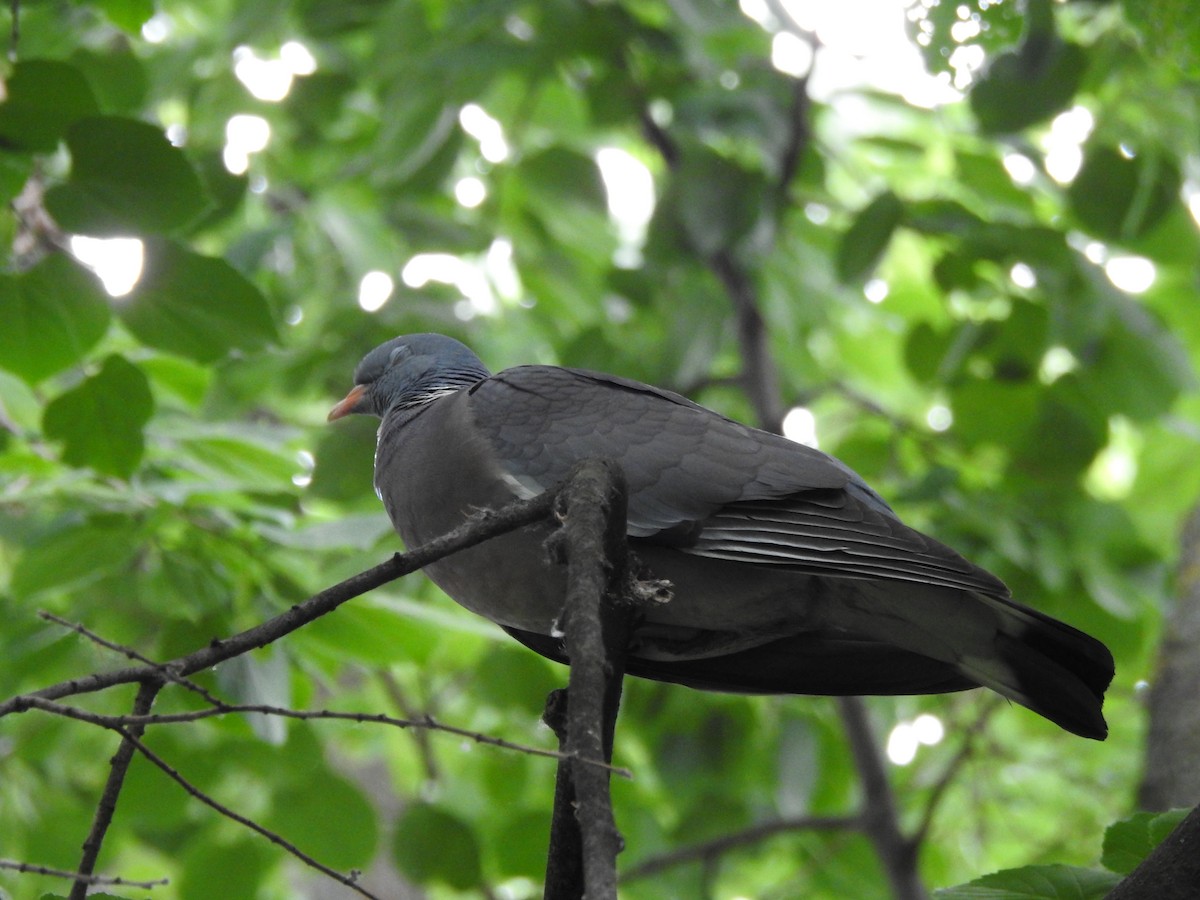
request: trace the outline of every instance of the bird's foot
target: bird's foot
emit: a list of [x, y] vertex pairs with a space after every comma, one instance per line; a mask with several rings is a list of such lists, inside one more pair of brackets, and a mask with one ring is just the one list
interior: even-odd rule
[[630, 580], [628, 595], [633, 604], [637, 606], [666, 604], [672, 600], [674, 595], [674, 587], [672, 582], [666, 579], [648, 578], [634, 578]]

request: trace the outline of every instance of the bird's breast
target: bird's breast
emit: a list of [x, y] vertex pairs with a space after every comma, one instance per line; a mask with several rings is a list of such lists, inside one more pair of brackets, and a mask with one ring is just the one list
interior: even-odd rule
[[[409, 548], [415, 548], [454, 529], [479, 510], [500, 508], [515, 499], [536, 493], [530, 485], [516, 484], [502, 471], [494, 451], [472, 421], [468, 394], [461, 392], [434, 401], [417, 410], [386, 417], [381, 425], [375, 465], [375, 487], [396, 530]], [[449, 596], [468, 609], [499, 624], [548, 634], [562, 605], [565, 580], [559, 567], [549, 565], [542, 546], [551, 526], [539, 523], [492, 539], [427, 566], [424, 570]]]

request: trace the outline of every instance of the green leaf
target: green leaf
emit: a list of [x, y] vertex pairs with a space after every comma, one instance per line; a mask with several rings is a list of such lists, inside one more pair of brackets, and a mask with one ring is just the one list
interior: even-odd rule
[[95, 5], [102, 9], [111, 22], [130, 34], [138, 35], [142, 26], [154, 15], [155, 9], [153, 0], [97, 0]]
[[989, 135], [1014, 132], [1044, 120], [1066, 108], [1078, 90], [1087, 67], [1087, 53], [1078, 45], [1060, 41], [1051, 34], [1025, 40], [1018, 51], [999, 55], [971, 91], [969, 101], [981, 130]]
[[340, 515], [334, 520], [314, 523], [298, 528], [280, 528], [263, 524], [261, 535], [281, 546], [291, 547], [306, 551], [324, 551], [350, 548], [364, 553], [375, 547], [384, 536], [392, 533], [392, 525], [381, 510], [376, 512], [354, 515]]
[[46, 207], [65, 231], [100, 236], [169, 232], [185, 226], [208, 208], [210, 202], [196, 172], [180, 149], [172, 145], [159, 128], [133, 119], [111, 116], [94, 116], [77, 121], [67, 130], [67, 142], [73, 164], [68, 182], [48, 190], [45, 199]]
[[199, 834], [184, 844], [185, 851], [181, 853], [183, 872], [178, 884], [179, 897], [219, 897], [223, 900], [255, 900], [263, 894], [261, 883], [271, 866], [277, 862], [274, 847], [254, 834], [243, 830], [227, 834], [227, 839], [218, 843], [210, 834]]
[[905, 365], [913, 376], [922, 382], [951, 382], [960, 371], [966, 359], [979, 340], [979, 329], [971, 325], [952, 330], [937, 329], [926, 322], [918, 322], [910, 331], [905, 341], [903, 351]]
[[355, 416], [338, 421], [335, 426], [320, 432], [314, 453], [315, 465], [307, 494], [315, 498], [343, 501], [373, 495], [372, 461], [377, 439], [377, 425], [364, 416]]
[[906, 225], [924, 234], [964, 236], [973, 234], [986, 225], [979, 216], [957, 201], [942, 199], [927, 199], [908, 203]]
[[866, 277], [876, 266], [882, 257], [895, 230], [905, 218], [905, 206], [892, 191], [883, 191], [862, 209], [842, 238], [838, 246], [835, 265], [838, 278], [842, 283], [849, 284]]
[[1194, 14], [1195, 10], [1187, 0], [1123, 0], [1122, 7], [1123, 18], [1137, 30], [1139, 43], [1143, 45], [1150, 58], [1170, 62], [1164, 69], [1164, 74], [1174, 78], [1193, 80], [1200, 77], [1200, 22]]
[[[15, 376], [0, 370], [0, 411], [7, 420], [22, 429], [37, 430], [41, 414], [41, 403], [28, 384]], [[0, 447], [4, 446], [0, 441]]]
[[697, 253], [707, 256], [734, 247], [750, 234], [762, 216], [765, 183], [761, 173], [753, 172], [711, 150], [696, 147], [692, 152], [684, 154], [681, 164], [673, 173], [661, 206], [661, 215], [656, 212], [656, 223], [668, 224]]
[[1176, 335], [1142, 305], [1111, 287], [1104, 279], [1097, 275], [1091, 281], [1087, 307], [1096, 318], [1095, 324], [1084, 323], [1077, 326], [1069, 346], [1082, 363], [1080, 389], [1098, 409], [1124, 414], [1137, 421], [1147, 421], [1166, 412], [1181, 393], [1196, 384], [1196, 375], [1187, 351]]
[[1072, 210], [1084, 228], [1102, 238], [1117, 241], [1127, 241], [1141, 237], [1155, 227], [1179, 201], [1182, 176], [1174, 160], [1164, 153], [1148, 151], [1131, 156], [1114, 147], [1098, 146], [1089, 149], [1080, 170], [1067, 192]]
[[133, 114], [140, 110], [145, 102], [148, 89], [148, 82], [146, 70], [139, 58], [127, 49], [107, 49], [101, 52], [81, 47], [71, 55], [71, 63], [82, 72], [98, 100], [101, 111], [106, 113]]
[[546, 849], [548, 845], [550, 828], [549, 816], [545, 808], [525, 809], [513, 809], [509, 805], [505, 810], [503, 831], [505, 840], [493, 842], [488, 848], [489, 856], [494, 859], [496, 867], [506, 877], [521, 876], [539, 881], [544, 878], [546, 865]]
[[1107, 441], [1107, 416], [1086, 400], [1078, 373], [1072, 372], [1058, 379], [1043, 392], [1035, 416], [1029, 420], [1023, 440], [1009, 439], [1019, 447], [1020, 459], [1018, 464], [1027, 471], [1064, 484], [1084, 471]]
[[215, 151], [192, 155], [192, 161], [212, 202], [212, 206], [202, 218], [194, 226], [198, 228], [210, 226], [232, 215], [239, 208], [250, 181], [245, 174], [237, 175], [229, 172], [220, 153]]
[[400, 871], [418, 883], [441, 882], [461, 891], [478, 886], [482, 878], [479, 846], [474, 831], [460, 818], [436, 806], [419, 803], [408, 807], [397, 823], [392, 845], [393, 857]]
[[379, 839], [377, 812], [359, 788], [347, 780], [322, 767], [299, 784], [289, 787], [274, 797], [271, 811], [264, 824], [333, 868], [344, 870], [365, 867], [371, 861]]
[[607, 210], [607, 199], [599, 168], [591, 157], [569, 148], [554, 146], [533, 155], [521, 164], [518, 171], [528, 199], [528, 208], [537, 215], [557, 242], [588, 248], [589, 252], [600, 251], [606, 258], [612, 239]]
[[422, 664], [427, 661], [442, 630], [440, 626], [418, 621], [389, 609], [358, 604], [348, 604], [335, 616], [325, 616], [297, 637], [312, 654], [322, 653], [339, 660], [358, 660], [378, 666], [390, 666], [401, 660]]
[[1113, 873], [1063, 865], [1040, 865], [1000, 871], [957, 887], [934, 891], [935, 900], [1034, 900], [1039, 897], [1048, 900], [1102, 900], [1121, 879]]
[[8, 204], [19, 195], [33, 170], [33, 157], [24, 155], [9, 153], [0, 153], [0, 203]]
[[211, 368], [172, 355], [157, 355], [139, 361], [139, 364], [149, 377], [155, 391], [160, 391], [191, 407], [199, 407], [203, 401], [213, 380], [213, 372]]
[[511, 643], [496, 644], [478, 665], [480, 671], [488, 671], [489, 677], [478, 682], [476, 695], [478, 699], [497, 708], [510, 708], [522, 711], [535, 720], [544, 708], [547, 694], [562, 684], [566, 671], [541, 657]]
[[458, 126], [457, 110], [446, 102], [444, 97], [436, 92], [418, 92], [401, 89], [388, 105], [390, 112], [384, 123], [378, 139], [380, 148], [385, 149], [388, 166], [374, 175], [390, 184], [404, 183], [416, 179], [429, 167], [440, 168], [436, 165], [446, 148], [457, 149], [462, 139], [462, 133]]
[[1041, 391], [1033, 383], [1001, 382], [988, 379], [970, 379], [954, 387], [950, 397], [950, 405], [953, 411], [955, 432], [970, 443], [992, 443], [1003, 446], [1022, 442], [1029, 433], [1038, 414]]
[[1182, 809], [1159, 813], [1139, 813], [1111, 825], [1105, 832], [1101, 862], [1107, 869], [1126, 875], [1132, 872], [1185, 817], [1190, 810]]
[[43, 421], [46, 437], [64, 443], [63, 461], [73, 466], [90, 467], [101, 473], [127, 478], [136, 470], [144, 451], [143, 427], [152, 414], [154, 405], [146, 377], [137, 367], [118, 355], [111, 355], [105, 360], [99, 373], [87, 379], [77, 387], [59, 396], [47, 406]]
[[147, 245], [146, 268], [138, 285], [118, 311], [123, 322], [136, 337], [147, 345], [202, 362], [213, 362], [235, 349], [248, 350], [258, 349], [276, 337], [275, 325], [266, 299], [257, 288], [223, 260], [201, 256], [171, 242], [153, 242]]
[[69, 126], [78, 119], [98, 113], [97, 101], [83, 74], [75, 67], [64, 62], [34, 59], [17, 63], [5, 84], [6, 100], [0, 107], [0, 144], [20, 150], [39, 152], [52, 152]]
[[105, 520], [88, 522], [52, 533], [27, 547], [18, 559], [13, 571], [11, 586], [13, 594], [25, 600], [53, 590], [80, 589], [124, 567], [138, 549], [136, 530], [130, 521]]
[[0, 275], [0, 366], [19, 375], [31, 385], [78, 362], [106, 332], [110, 317], [107, 297], [93, 276], [63, 254], [52, 254], [31, 269], [15, 276]]

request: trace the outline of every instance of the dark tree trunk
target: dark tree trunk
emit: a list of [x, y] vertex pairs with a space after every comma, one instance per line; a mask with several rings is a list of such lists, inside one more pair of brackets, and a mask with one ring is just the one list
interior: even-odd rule
[[1177, 601], [1166, 617], [1158, 664], [1149, 696], [1149, 725], [1144, 775], [1138, 793], [1138, 806], [1146, 811], [1195, 806], [1200, 800], [1200, 600], [1200, 509], [1199, 505], [1191, 514], [1183, 529], [1177, 581]]

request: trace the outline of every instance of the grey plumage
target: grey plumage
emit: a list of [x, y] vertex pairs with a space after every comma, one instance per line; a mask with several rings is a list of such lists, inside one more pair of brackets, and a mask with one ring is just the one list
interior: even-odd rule
[[[492, 375], [468, 348], [447, 336], [424, 334], [399, 337], [370, 352], [355, 372], [356, 386], [329, 417], [361, 412], [381, 416], [374, 483], [404, 542], [413, 547], [451, 529], [474, 509], [497, 506], [554, 487], [584, 457], [611, 457], [621, 464], [629, 484], [629, 545], [653, 575], [673, 583], [673, 600], [646, 610], [631, 648], [630, 673], [707, 689], [765, 693], [880, 694], [940, 692], [985, 685], [1083, 736], [1101, 738], [1107, 733], [1100, 707], [1114, 667], [1102, 643], [1012, 599], [1002, 582], [941, 543], [903, 524], [883, 499], [846, 465], [824, 453], [727, 419], [676, 394], [611, 375], [549, 366], [520, 366]], [[560, 660], [563, 652], [551, 629], [563, 599], [563, 573], [545, 561], [541, 546], [550, 526], [537, 524], [428, 566], [428, 574], [460, 603], [495, 622], [535, 651]]]

